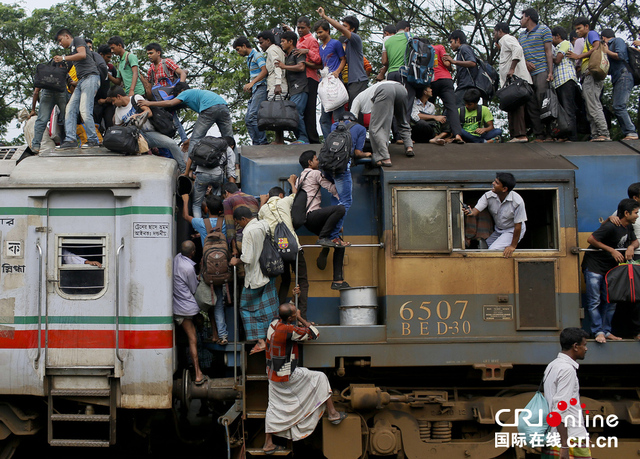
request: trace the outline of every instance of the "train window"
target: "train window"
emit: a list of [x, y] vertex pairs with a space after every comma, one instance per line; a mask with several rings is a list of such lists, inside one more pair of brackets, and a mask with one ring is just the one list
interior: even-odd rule
[[106, 237], [93, 237], [73, 236], [71, 237], [57, 237], [56, 254], [58, 274], [58, 292], [64, 297], [83, 298], [88, 299], [97, 297], [103, 294], [106, 288]]
[[400, 253], [446, 253], [451, 252], [452, 244], [450, 227], [451, 199], [447, 189], [440, 189], [413, 187], [395, 187], [393, 191], [394, 202], [393, 209], [393, 217], [395, 241], [395, 252]]
[[[524, 200], [527, 214], [526, 231], [524, 236], [518, 245], [518, 250], [559, 250], [559, 223], [557, 193], [557, 189], [518, 189], [517, 191]], [[460, 197], [457, 201], [454, 197], [457, 192], [452, 192], [452, 218], [454, 229], [454, 249], [486, 249], [486, 239], [493, 229], [493, 220], [487, 211], [483, 212], [478, 219], [463, 218], [460, 207], [462, 202], [473, 207], [486, 191], [482, 190], [465, 190], [459, 193]], [[461, 238], [455, 239], [455, 230], [462, 234], [462, 243]]]

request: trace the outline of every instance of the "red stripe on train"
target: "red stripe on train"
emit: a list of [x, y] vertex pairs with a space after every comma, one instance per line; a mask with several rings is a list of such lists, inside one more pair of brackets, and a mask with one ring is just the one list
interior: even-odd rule
[[[90, 348], [97, 349], [108, 349], [115, 348], [115, 332], [111, 330], [49, 330], [49, 348], [84, 349]], [[169, 330], [120, 330], [119, 347], [123, 349], [162, 349], [173, 348], [173, 332]], [[10, 335], [6, 333], [0, 335], [0, 349], [14, 349], [37, 348], [37, 330], [16, 330]], [[45, 347], [45, 331], [41, 330], [41, 346]]]

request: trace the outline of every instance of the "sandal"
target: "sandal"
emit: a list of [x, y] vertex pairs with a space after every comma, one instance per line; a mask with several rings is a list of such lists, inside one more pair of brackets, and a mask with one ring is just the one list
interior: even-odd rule
[[331, 419], [328, 420], [334, 425], [338, 425], [348, 416], [346, 412], [338, 412], [339, 416], [339, 418], [331, 420]]
[[216, 342], [217, 345], [224, 346], [228, 344], [228, 340], [227, 337], [225, 337], [218, 339]]
[[591, 138], [591, 142], [607, 142], [611, 141], [610, 137], [606, 136], [598, 136], [592, 139]]
[[391, 161], [387, 159], [388, 160], [383, 160], [376, 162], [376, 166], [381, 167], [392, 167], [392, 165]]
[[435, 139], [435, 138], [429, 140], [429, 143], [437, 145], [444, 146], [445, 144], [445, 139], [441, 138]]
[[277, 452], [282, 452], [286, 451], [286, 448], [280, 445], [276, 445], [274, 449], [269, 450], [265, 450], [263, 449], [264, 454], [267, 455], [272, 455]]
[[407, 157], [414, 157], [415, 155], [413, 148], [408, 148], [405, 153]]
[[194, 381], [194, 383], [196, 386], [200, 386], [204, 384], [207, 380], [208, 382], [208, 377], [204, 375], [203, 374], [203, 378], [199, 381]]
[[351, 246], [351, 242], [347, 242], [338, 237], [338, 238], [333, 239], [331, 242], [338, 248]]
[[640, 138], [637, 136], [627, 136], [622, 139], [623, 140], [637, 140]]
[[349, 284], [345, 281], [341, 282], [332, 282], [331, 287], [329, 287], [333, 290], [341, 290], [351, 288]]

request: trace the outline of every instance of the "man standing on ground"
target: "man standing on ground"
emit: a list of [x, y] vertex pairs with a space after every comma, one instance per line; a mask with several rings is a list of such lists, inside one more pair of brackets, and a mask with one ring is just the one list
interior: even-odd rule
[[311, 144], [319, 144], [320, 142], [316, 124], [317, 117], [316, 110], [318, 85], [319, 83], [318, 69], [322, 67], [322, 60], [320, 56], [318, 42], [313, 36], [310, 29], [311, 25], [309, 18], [304, 15], [297, 20], [297, 29], [299, 37], [295, 53], [306, 56], [306, 71], [308, 90], [308, 98], [304, 114], [305, 127], [308, 139]]
[[542, 458], [547, 459], [555, 458], [566, 459], [572, 458], [591, 459], [590, 445], [584, 445], [584, 441], [589, 437], [585, 427], [580, 399], [577, 371], [579, 367], [577, 360], [583, 360], [586, 354], [588, 333], [580, 328], [573, 327], [564, 329], [560, 335], [561, 352], [557, 356], [546, 368], [544, 374], [544, 394], [549, 406], [550, 411], [560, 414], [562, 421], [557, 427], [552, 427], [548, 435], [560, 434], [560, 446], [548, 447], [543, 449]]
[[[329, 421], [334, 425], [339, 425], [348, 414], [336, 411], [331, 397], [332, 393], [327, 376], [322, 372], [312, 371], [298, 365], [299, 355], [298, 342], [317, 339], [319, 332], [313, 324], [305, 320], [299, 310], [291, 303], [281, 304], [278, 310], [279, 318], [273, 321], [268, 327], [266, 348], [267, 372], [269, 383], [269, 401], [265, 419], [265, 430], [266, 436], [263, 451], [269, 455], [284, 448], [273, 444], [272, 435], [296, 441], [306, 438], [313, 433], [318, 422], [322, 417], [326, 406]], [[296, 322], [300, 322], [303, 326], [296, 326]]]
[[521, 27], [525, 29], [518, 37], [524, 53], [527, 67], [531, 76], [534, 93], [525, 106], [536, 140], [543, 142], [546, 138], [546, 127], [540, 119], [541, 104], [549, 87], [549, 82], [553, 80], [553, 73], [552, 38], [550, 28], [539, 24], [539, 16], [536, 10], [530, 7], [522, 12]]
[[[619, 227], [607, 219], [587, 240], [590, 249], [600, 249], [585, 254], [582, 264], [586, 287], [586, 306], [591, 322], [591, 331], [598, 343], [606, 343], [607, 339], [616, 341], [621, 339], [611, 333], [611, 324], [616, 308], [616, 303], [607, 303], [605, 276], [608, 271], [626, 260], [633, 260], [634, 252], [640, 246], [632, 226], [638, 218], [638, 209], [640, 205], [636, 200], [627, 198], [619, 202], [617, 216], [620, 221]], [[617, 249], [626, 249], [624, 254]]]
[[258, 111], [262, 102], [267, 100], [267, 90], [266, 79], [267, 75], [266, 62], [263, 54], [253, 47], [247, 37], [241, 36], [234, 41], [232, 46], [237, 53], [246, 58], [247, 65], [249, 69], [250, 77], [250, 82], [243, 86], [243, 91], [252, 93], [247, 106], [247, 111], [245, 117], [245, 122], [248, 133], [252, 140], [252, 145], [264, 145], [268, 144], [265, 131], [259, 131], [257, 123]]
[[582, 87], [582, 94], [585, 104], [587, 115], [590, 125], [591, 137], [591, 141], [596, 142], [603, 142], [610, 141], [609, 131], [600, 98], [604, 85], [604, 80], [596, 80], [593, 75], [589, 72], [589, 60], [594, 51], [601, 46], [600, 36], [595, 31], [591, 31], [589, 21], [586, 17], [578, 17], [573, 23], [576, 32], [579, 37], [584, 39], [584, 48], [578, 52], [578, 50], [567, 53], [568, 58], [577, 60], [582, 59], [581, 75]]
[[205, 382], [206, 378], [203, 374], [200, 368], [198, 359], [196, 330], [193, 321], [193, 317], [199, 314], [200, 309], [194, 297], [198, 284], [197, 277], [194, 268], [195, 263], [192, 259], [195, 254], [195, 244], [191, 241], [184, 241], [181, 245], [181, 251], [175, 257], [173, 263], [173, 309], [174, 319], [178, 325], [182, 327], [188, 337], [189, 345], [189, 352], [194, 364], [195, 374], [195, 384], [199, 385]]
[[78, 113], [82, 116], [87, 134], [87, 143], [82, 145], [82, 148], [99, 147], [99, 141], [96, 131], [93, 117], [94, 99], [100, 85], [100, 74], [96, 63], [83, 38], [73, 37], [68, 29], [60, 29], [56, 35], [56, 40], [64, 49], [69, 48], [71, 53], [67, 56], [56, 55], [53, 59], [56, 63], [69, 61], [75, 68], [78, 81], [74, 91], [66, 105], [65, 116], [65, 141], [60, 145], [60, 149], [70, 149], [77, 148], [77, 136], [76, 132]]
[[[500, 48], [499, 66], [500, 86], [503, 87], [508, 78], [514, 75], [522, 79], [531, 85], [532, 81], [525, 63], [525, 59], [522, 47], [516, 38], [509, 34], [509, 26], [505, 23], [497, 23], [494, 29], [494, 39]], [[525, 115], [525, 106], [524, 104], [508, 112], [508, 118], [509, 130], [511, 138], [510, 142], [528, 142]]]
[[265, 351], [266, 347], [267, 328], [276, 315], [278, 304], [278, 296], [275, 286], [275, 278], [269, 278], [262, 272], [259, 260], [266, 235], [269, 230], [269, 225], [264, 221], [258, 220], [248, 207], [240, 206], [232, 213], [236, 225], [243, 229], [243, 237], [242, 254], [239, 259], [236, 255], [228, 262], [232, 266], [237, 266], [242, 262], [245, 266], [245, 279], [239, 307], [245, 331], [247, 341], [258, 340], [249, 354]]
[[349, 96], [349, 108], [357, 95], [367, 88], [368, 82], [368, 77], [364, 67], [363, 57], [363, 46], [361, 38], [357, 33], [359, 28], [359, 20], [354, 16], [346, 16], [341, 23], [336, 20], [329, 17], [325, 13], [324, 8], [321, 7], [317, 10], [321, 17], [326, 20], [346, 38], [346, 46], [345, 50], [348, 69], [347, 89]]
[[498, 172], [492, 184], [492, 190], [484, 194], [478, 201], [474, 209], [464, 208], [465, 215], [477, 216], [481, 212], [488, 208], [494, 222], [494, 231], [486, 241], [489, 250], [502, 250], [505, 258], [511, 257], [519, 242], [523, 238], [526, 231], [526, 223], [527, 217], [524, 202], [521, 196], [512, 190], [516, 184], [516, 179], [511, 173]]

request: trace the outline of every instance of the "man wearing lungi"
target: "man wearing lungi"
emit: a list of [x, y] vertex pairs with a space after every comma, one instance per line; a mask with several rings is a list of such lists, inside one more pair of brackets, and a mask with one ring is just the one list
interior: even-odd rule
[[264, 351], [266, 346], [265, 341], [269, 324], [277, 315], [278, 293], [275, 287], [275, 278], [270, 278], [264, 275], [260, 266], [259, 259], [262, 251], [266, 233], [269, 229], [268, 223], [257, 219], [249, 207], [239, 206], [234, 210], [233, 215], [236, 227], [243, 228], [242, 254], [239, 258], [234, 256], [230, 261], [230, 265], [235, 266], [241, 262], [245, 263], [245, 273], [244, 288], [240, 300], [240, 312], [244, 326], [247, 341], [258, 340], [256, 344], [249, 353], [252, 354]]
[[[318, 338], [319, 332], [314, 326], [303, 318], [294, 304], [286, 303], [279, 306], [279, 319], [272, 321], [268, 328], [266, 346], [267, 372], [269, 383], [269, 401], [265, 421], [265, 430], [266, 436], [263, 451], [269, 455], [284, 449], [272, 441], [273, 435], [296, 441], [303, 439], [310, 435], [323, 415], [326, 405], [329, 421], [336, 426], [347, 417], [346, 413], [336, 411], [331, 398], [332, 391], [327, 377], [324, 373], [297, 366], [298, 360], [298, 342]], [[304, 326], [297, 327], [296, 320]]]

